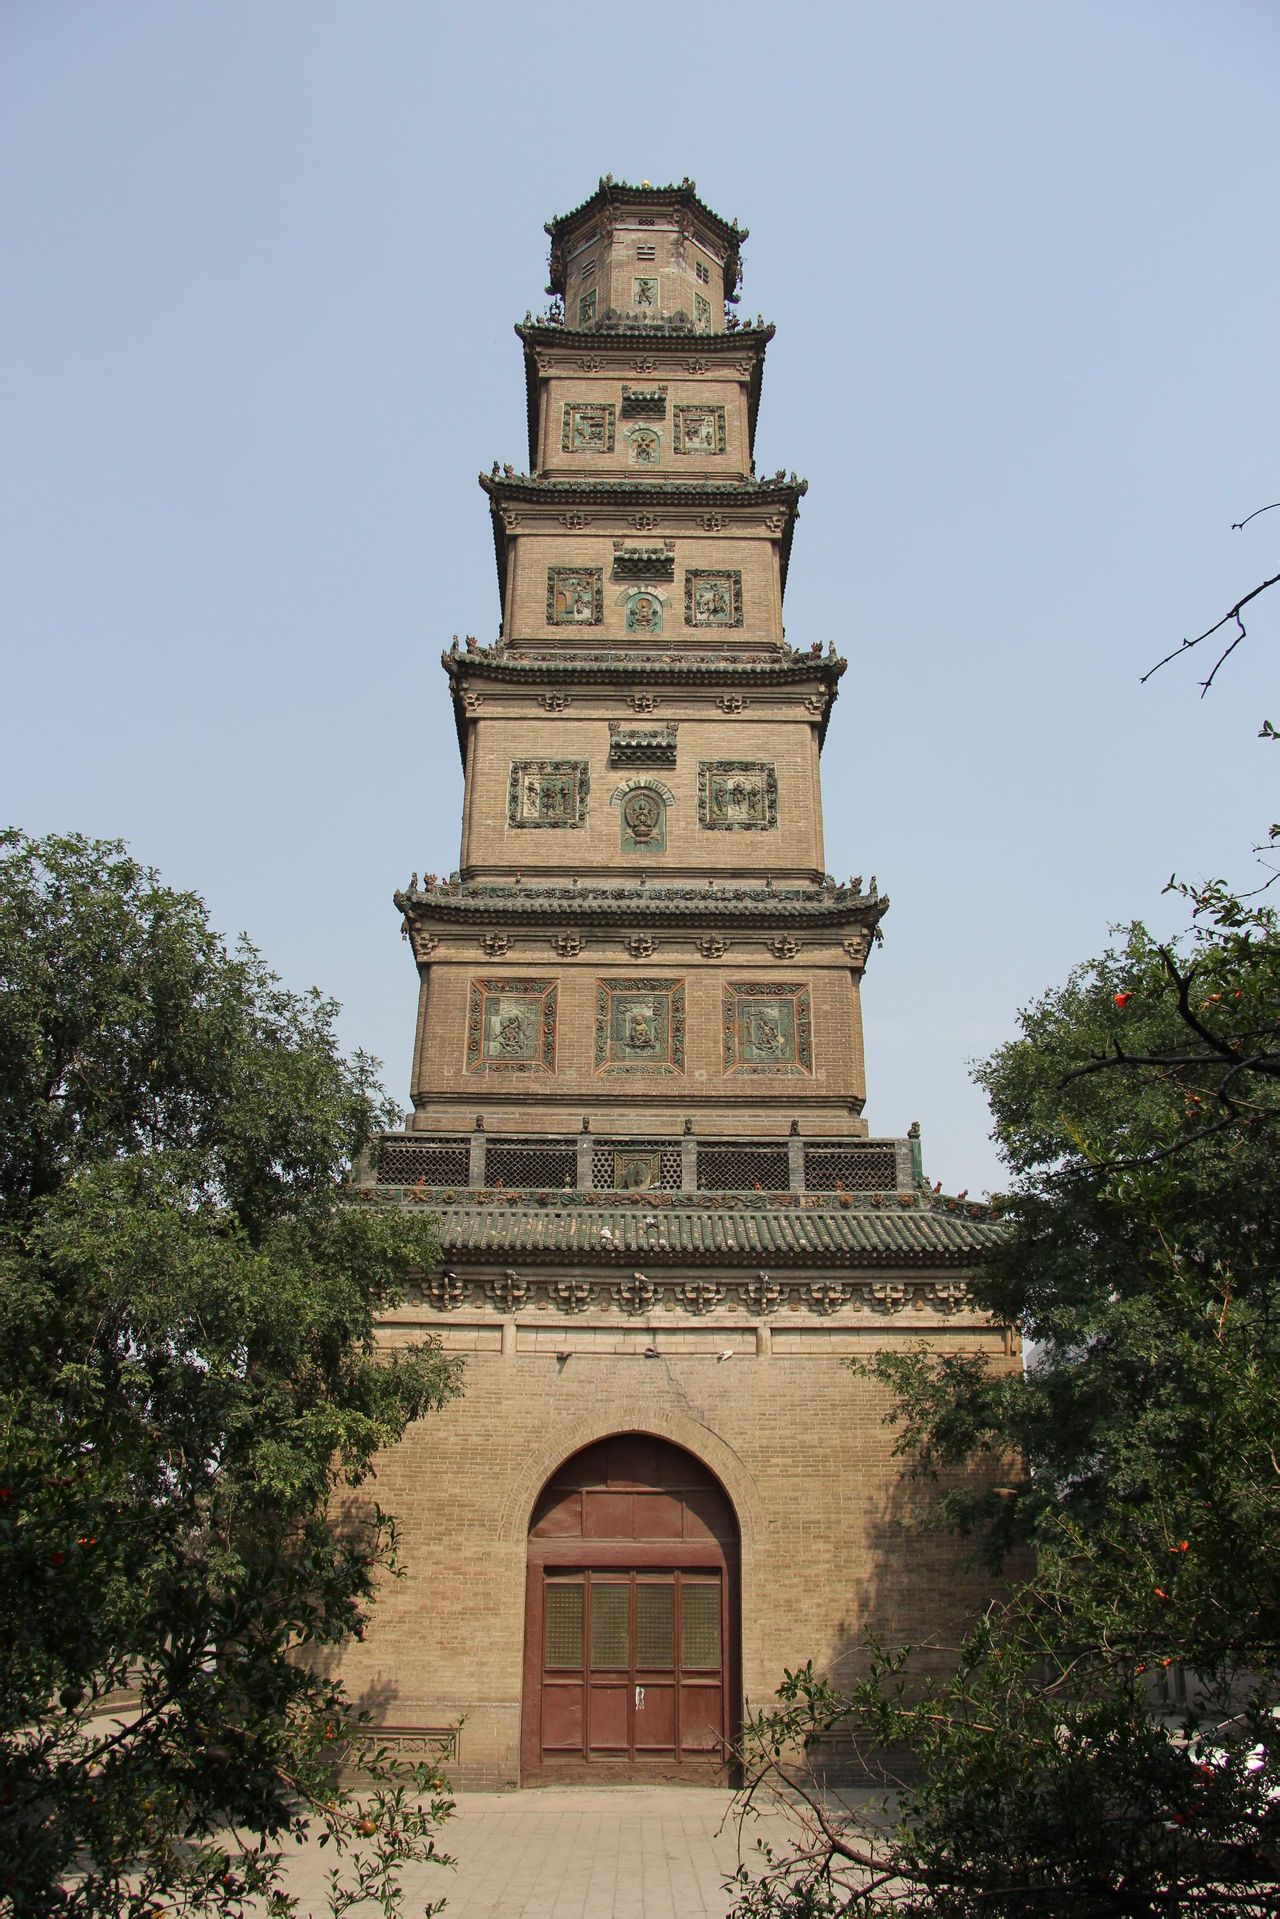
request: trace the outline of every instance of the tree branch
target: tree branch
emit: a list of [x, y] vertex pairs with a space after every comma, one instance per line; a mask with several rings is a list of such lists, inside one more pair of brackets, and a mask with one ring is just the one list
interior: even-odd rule
[[1184, 638], [1179, 647], [1162, 658], [1140, 678], [1140, 684], [1144, 684], [1163, 666], [1206, 640], [1234, 621], [1239, 630], [1216, 661], [1207, 679], [1201, 682], [1201, 697], [1206, 694], [1224, 662], [1246, 636], [1246, 629], [1240, 616], [1243, 608], [1270, 588], [1280, 582], [1280, 573], [1265, 580], [1237, 601], [1219, 621], [1194, 638]]

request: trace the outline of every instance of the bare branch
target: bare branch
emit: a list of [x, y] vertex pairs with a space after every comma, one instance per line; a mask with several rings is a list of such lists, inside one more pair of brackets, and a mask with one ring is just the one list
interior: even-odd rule
[[1254, 518], [1264, 513], [1280, 507], [1280, 502], [1275, 502], [1254, 511], [1247, 516], [1240, 522], [1232, 523], [1231, 530], [1240, 530]]
[[1243, 608], [1270, 588], [1280, 582], [1280, 573], [1265, 580], [1237, 601], [1219, 621], [1194, 638], [1184, 638], [1179, 647], [1162, 658], [1140, 678], [1140, 684], [1144, 684], [1165, 665], [1219, 632], [1234, 621], [1239, 631], [1216, 661], [1207, 679], [1201, 682], [1202, 696], [1208, 691], [1220, 668], [1246, 635], [1246, 629], [1240, 616]]

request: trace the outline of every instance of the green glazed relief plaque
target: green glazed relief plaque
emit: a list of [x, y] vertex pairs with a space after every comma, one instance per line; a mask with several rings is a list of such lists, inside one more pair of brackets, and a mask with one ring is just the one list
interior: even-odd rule
[[565, 402], [563, 410], [562, 435], [562, 452], [604, 453], [614, 451], [616, 410], [612, 403]]
[[530, 979], [483, 979], [471, 981], [466, 1038], [466, 1071], [483, 1073], [500, 1072], [522, 1073], [555, 1071], [557, 989], [555, 981]]
[[599, 625], [603, 623], [603, 567], [583, 567], [575, 568], [553, 567], [548, 569], [546, 616], [548, 625]]
[[736, 569], [714, 570], [690, 569], [685, 573], [685, 625], [701, 627], [742, 627], [743, 621], [741, 570]]
[[677, 454], [717, 455], [725, 453], [727, 444], [726, 425], [726, 408], [722, 405], [689, 405], [673, 406], [673, 447]]
[[589, 795], [589, 766], [587, 762], [566, 761], [518, 761], [511, 764], [508, 791], [508, 825], [517, 828], [575, 828], [586, 825]]
[[607, 1074], [642, 1073], [671, 1074], [684, 1072], [685, 1020], [685, 992], [682, 980], [641, 978], [598, 980], [595, 1049], [595, 1070]]
[[723, 1054], [725, 1071], [740, 1074], [799, 1073], [812, 1071], [812, 1035], [810, 993], [807, 987], [788, 983], [737, 982], [725, 986], [723, 1001]]
[[774, 830], [778, 823], [776, 771], [772, 763], [728, 761], [698, 763], [698, 824], [705, 829], [723, 831]]

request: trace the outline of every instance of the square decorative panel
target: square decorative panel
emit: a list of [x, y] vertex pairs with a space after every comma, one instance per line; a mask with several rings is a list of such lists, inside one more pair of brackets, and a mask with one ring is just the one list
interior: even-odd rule
[[613, 1186], [620, 1191], [638, 1191], [659, 1190], [661, 1185], [660, 1154], [659, 1149], [615, 1149], [613, 1156]]
[[687, 570], [685, 576], [685, 625], [701, 627], [741, 627], [743, 623], [741, 571], [734, 570]]
[[598, 981], [595, 1045], [595, 1069], [610, 1074], [649, 1072], [661, 1074], [684, 1073], [685, 993], [683, 980], [629, 978]]
[[777, 782], [775, 769], [772, 763], [728, 762], [700, 762], [698, 770], [698, 825], [709, 830], [771, 830], [777, 827]]
[[555, 1070], [557, 987], [555, 981], [522, 979], [483, 979], [471, 981], [466, 1040], [466, 1071], [528, 1073]]
[[809, 988], [783, 982], [773, 983], [739, 982], [725, 986], [723, 1001], [723, 1054], [725, 1071], [745, 1074], [812, 1072], [812, 1033]]
[[657, 277], [636, 277], [633, 282], [633, 302], [635, 310], [656, 312], [659, 305], [659, 283]]
[[562, 450], [566, 452], [612, 452], [615, 445], [615, 406], [610, 403], [566, 402], [563, 409]]
[[673, 406], [673, 447], [676, 454], [723, 454], [726, 450], [726, 408], [721, 405], [700, 405], [689, 404]]
[[578, 326], [584, 326], [593, 322], [596, 316], [597, 304], [597, 292], [594, 288], [580, 295], [578, 307]]
[[547, 623], [557, 625], [600, 625], [603, 621], [603, 567], [569, 568], [548, 568], [547, 599]]
[[514, 761], [510, 769], [508, 793], [508, 825], [519, 828], [576, 828], [586, 824], [589, 795], [589, 767], [586, 761]]

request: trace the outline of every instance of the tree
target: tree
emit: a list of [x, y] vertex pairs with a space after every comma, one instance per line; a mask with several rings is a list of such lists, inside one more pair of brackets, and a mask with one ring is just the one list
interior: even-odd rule
[[[1013, 1178], [1004, 1248], [974, 1287], [979, 1304], [1035, 1342], [1025, 1374], [995, 1375], [980, 1360], [888, 1354], [870, 1369], [897, 1391], [901, 1450], [925, 1488], [952, 1467], [986, 1466], [974, 1483], [937, 1492], [929, 1521], [959, 1527], [991, 1563], [1024, 1576], [968, 1637], [951, 1678], [918, 1680], [908, 1650], [872, 1654], [866, 1679], [839, 1695], [810, 1670], [790, 1675], [778, 1708], [750, 1727], [749, 1776], [757, 1790], [808, 1737], [839, 1722], [870, 1747], [905, 1747], [919, 1771], [891, 1817], [837, 1819], [814, 1795], [795, 1846], [768, 1865], [737, 1908], [739, 1914], [1089, 1915], [1272, 1913], [1280, 1862], [1280, 1447], [1280, 1222], [1275, 1165], [1280, 1104], [1280, 927], [1271, 911], [1216, 884], [1184, 892], [1193, 911], [1185, 940], [1162, 948], [1140, 928], [1021, 1016], [1021, 1034], [978, 1069]], [[1161, 1696], [1185, 1674], [1185, 1702]]]
[[[334, 1771], [352, 1709], [322, 1670], [324, 1650], [361, 1631], [378, 1576], [394, 1567], [395, 1527], [385, 1514], [344, 1518], [346, 1491], [370, 1475], [375, 1453], [458, 1387], [454, 1368], [432, 1343], [374, 1356], [373, 1315], [437, 1249], [426, 1218], [345, 1202], [347, 1169], [374, 1129], [391, 1119], [369, 1058], [338, 1053], [332, 1001], [287, 993], [247, 942], [228, 951], [195, 895], [168, 890], [120, 844], [0, 834], [0, 1671], [0, 1892], [16, 1914], [156, 1912], [162, 1899], [191, 1910], [293, 1910], [278, 1884], [282, 1843], [318, 1820], [339, 1852], [357, 1844], [333, 1910], [361, 1892], [399, 1909], [398, 1860], [432, 1856], [444, 1795], [427, 1806], [390, 1774], [363, 1805], [337, 1789]], [[108, 1697], [125, 1687], [131, 1703], [111, 1712]]]

